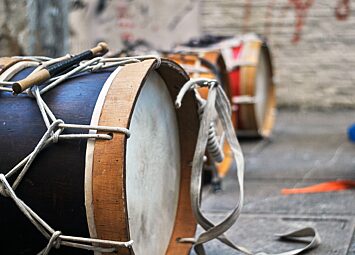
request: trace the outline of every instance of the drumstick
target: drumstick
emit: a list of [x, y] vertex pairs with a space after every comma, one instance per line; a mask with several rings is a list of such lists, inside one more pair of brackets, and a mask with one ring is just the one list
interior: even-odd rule
[[24, 79], [21, 80], [14, 83], [12, 87], [14, 94], [18, 94], [36, 84], [39, 84], [44, 82], [56, 75], [64, 71], [68, 68], [81, 62], [81, 61], [90, 59], [96, 56], [100, 56], [105, 54], [108, 50], [108, 46], [105, 42], [100, 42], [97, 46], [89, 50], [83, 52], [70, 58], [56, 63], [44, 68], [37, 72], [30, 75]]

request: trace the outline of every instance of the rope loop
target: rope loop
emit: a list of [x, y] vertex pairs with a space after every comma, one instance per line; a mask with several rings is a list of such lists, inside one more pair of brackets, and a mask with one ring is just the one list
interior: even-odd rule
[[51, 138], [50, 138], [53, 143], [58, 143], [61, 133], [64, 131], [64, 128], [59, 127], [59, 125], [64, 124], [66, 123], [63, 120], [59, 119], [58, 119], [51, 124], [54, 125], [53, 131], [51, 135]]
[[51, 126], [52, 126], [53, 129], [51, 130], [55, 131], [60, 130], [64, 130], [64, 128], [59, 127], [59, 125], [64, 124], [66, 123], [61, 119], [58, 119], [54, 121]]
[[162, 61], [160, 56], [155, 56], [156, 61], [155, 64], [155, 69], [158, 69], [161, 65]]
[[191, 79], [185, 83], [178, 94], [176, 99], [175, 102], [175, 106], [176, 108], [180, 108], [181, 107], [181, 103], [184, 96], [187, 92], [196, 88], [197, 87], [207, 87], [210, 89], [217, 87], [219, 84], [219, 82], [217, 80], [201, 78], [197, 78], [195, 79]]
[[50, 250], [54, 247], [54, 248], [59, 249], [61, 244], [61, 242], [60, 237], [62, 233], [59, 231], [55, 231], [52, 235], [45, 249], [39, 254], [44, 255], [45, 255], [49, 254]]

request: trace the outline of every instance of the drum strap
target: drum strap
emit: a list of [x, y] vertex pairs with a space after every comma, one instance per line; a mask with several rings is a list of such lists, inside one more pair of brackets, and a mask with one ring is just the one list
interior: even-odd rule
[[[206, 79], [194, 79], [187, 82], [182, 88], [176, 99], [176, 107], [179, 108], [183, 97], [186, 92], [197, 87], [210, 87], [205, 109], [201, 120], [197, 143], [192, 166], [191, 189], [190, 194], [193, 212], [198, 223], [206, 231], [194, 238], [182, 238], [178, 241], [193, 243], [196, 253], [200, 255], [205, 255], [203, 244], [213, 239], [217, 239], [234, 249], [246, 254], [269, 255], [294, 255], [316, 247], [320, 244], [320, 237], [315, 229], [308, 227], [278, 236], [280, 239], [295, 240], [306, 237], [312, 237], [312, 239], [304, 248], [292, 250], [276, 254], [271, 254], [263, 252], [255, 253], [246, 248], [234, 243], [226, 236], [225, 232], [232, 227], [240, 215], [243, 204], [244, 196], [244, 158], [231, 121], [231, 106], [225, 93], [217, 81]], [[210, 124], [213, 122], [214, 115], [213, 112], [216, 109], [226, 134], [226, 138], [231, 148], [234, 159], [237, 165], [237, 177], [239, 189], [239, 202], [233, 210], [223, 221], [218, 224], [212, 223], [201, 211], [201, 200], [202, 180], [203, 160], [206, 149]]]

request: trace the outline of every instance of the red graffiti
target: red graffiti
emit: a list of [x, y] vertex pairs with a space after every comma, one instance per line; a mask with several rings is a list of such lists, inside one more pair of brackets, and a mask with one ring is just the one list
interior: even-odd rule
[[135, 37], [133, 31], [136, 26], [134, 19], [132, 15], [129, 11], [129, 6], [127, 3], [123, 2], [119, 4], [118, 4], [116, 8], [117, 8], [116, 13], [117, 24], [119, 28], [120, 33], [120, 37], [123, 42], [130, 42], [135, 40]]
[[335, 9], [335, 15], [338, 20], [345, 20], [349, 17], [350, 13], [350, 0], [339, 0]]
[[293, 5], [293, 7], [295, 10], [296, 19], [295, 26], [295, 30], [292, 41], [293, 43], [297, 43], [300, 40], [303, 27], [304, 27], [305, 21], [309, 8], [313, 5], [315, 0], [305, 0], [307, 1], [299, 0], [289, 0], [289, 4]]

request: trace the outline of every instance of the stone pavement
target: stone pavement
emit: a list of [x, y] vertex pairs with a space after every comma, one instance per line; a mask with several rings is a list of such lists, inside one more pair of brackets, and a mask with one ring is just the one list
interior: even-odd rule
[[[283, 110], [278, 113], [276, 125], [273, 136], [270, 140], [242, 140], [241, 144], [246, 158], [245, 187], [245, 205], [241, 217], [228, 233], [231, 239], [255, 252], [262, 251], [273, 253], [285, 251], [290, 249], [304, 246], [304, 244], [295, 242], [280, 242], [273, 235], [306, 226], [316, 227], [322, 239], [322, 243], [320, 247], [306, 254], [355, 254], [355, 240], [354, 236], [355, 220], [355, 190], [325, 193], [296, 195], [283, 195], [279, 192], [283, 188], [302, 187], [323, 182], [340, 179], [348, 179], [355, 180], [355, 144], [350, 143], [347, 139], [346, 132], [348, 126], [355, 121], [355, 111], [305, 112], [293, 112], [289, 110]], [[223, 183], [223, 192], [213, 193], [208, 187], [205, 191], [203, 210], [211, 219], [218, 222], [233, 206], [237, 197], [235, 184], [234, 169]], [[206, 245], [207, 255], [230, 255], [238, 253], [216, 241], [212, 241]]]

